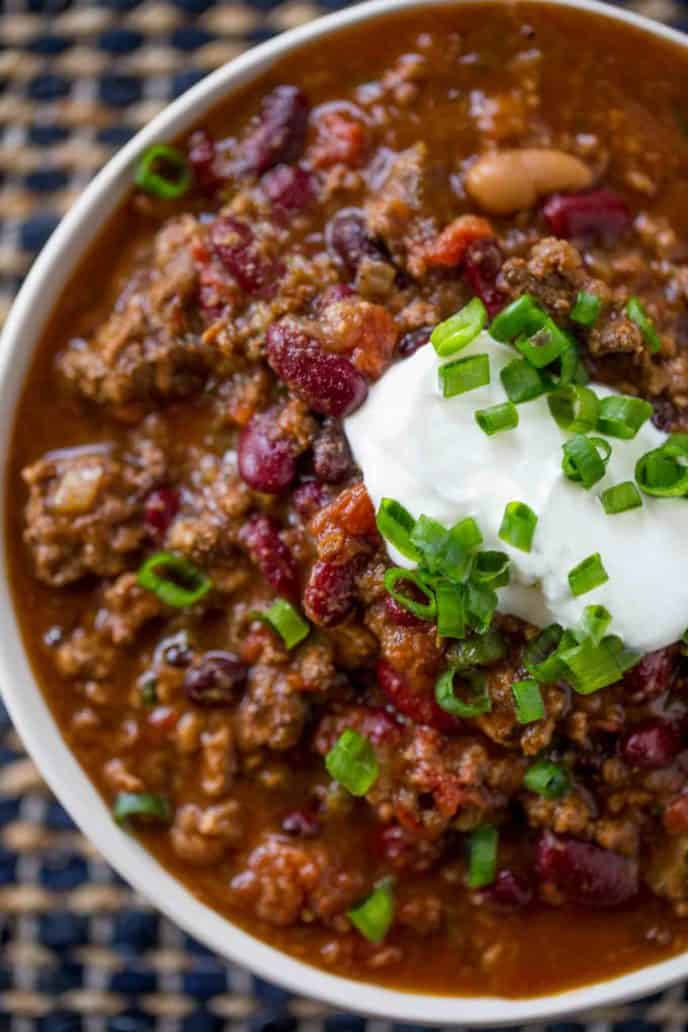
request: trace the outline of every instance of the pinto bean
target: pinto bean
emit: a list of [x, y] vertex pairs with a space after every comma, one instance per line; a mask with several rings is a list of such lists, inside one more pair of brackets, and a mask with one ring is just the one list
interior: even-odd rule
[[466, 188], [471, 197], [484, 210], [494, 215], [507, 214], [532, 207], [540, 196], [561, 191], [579, 191], [589, 188], [592, 183], [592, 172], [580, 159], [557, 149], [525, 148], [518, 150], [506, 150], [483, 155], [469, 170], [466, 177]]

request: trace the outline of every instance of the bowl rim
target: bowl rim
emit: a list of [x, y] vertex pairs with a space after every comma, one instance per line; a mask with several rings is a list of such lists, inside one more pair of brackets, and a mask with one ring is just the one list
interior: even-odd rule
[[[166, 141], [187, 130], [219, 101], [256, 78], [281, 57], [301, 45], [379, 16], [428, 4], [430, 0], [369, 0], [302, 25], [247, 51], [202, 80], [158, 114], [107, 162], [62, 220], [36, 260], [13, 305], [0, 340], [0, 472], [3, 488], [0, 540], [0, 685], [7, 709], [30, 754], [50, 787], [87, 837], [130, 885], [177, 925], [227, 959], [261, 977], [336, 1008], [395, 1021], [437, 1025], [494, 1026], [544, 1020], [653, 993], [688, 975], [688, 952], [605, 981], [544, 996], [522, 998], [446, 996], [392, 989], [335, 975], [309, 965], [261, 941], [206, 906], [112, 821], [106, 806], [65, 743], [41, 693], [24, 650], [10, 592], [6, 555], [6, 476], [16, 405], [33, 352], [63, 287], [103, 225], [127, 191], [136, 157], [151, 143]], [[527, 0], [547, 6], [560, 6], [594, 12], [688, 49], [688, 36], [634, 13], [591, 0]], [[456, 6], [468, 0], [431, 0], [434, 7]]]

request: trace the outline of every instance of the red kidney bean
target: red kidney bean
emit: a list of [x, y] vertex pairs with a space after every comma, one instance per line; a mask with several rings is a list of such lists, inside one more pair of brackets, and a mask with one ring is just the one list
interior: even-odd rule
[[286, 834], [295, 838], [314, 838], [318, 836], [320, 832], [320, 825], [315, 815], [303, 810], [296, 810], [289, 813], [282, 819], [281, 826], [281, 830]]
[[400, 356], [407, 359], [422, 347], [429, 343], [432, 327], [421, 327], [404, 333], [400, 339], [397, 346], [397, 351]]
[[508, 868], [503, 868], [498, 872], [493, 884], [481, 892], [481, 898], [503, 908], [514, 909], [526, 906], [531, 902], [533, 895], [533, 890], [526, 877]]
[[219, 183], [222, 177], [218, 174], [217, 165], [217, 154], [215, 142], [205, 129], [201, 129], [194, 132], [189, 139], [188, 150], [188, 160], [192, 170], [195, 183], [206, 189], [214, 189]]
[[225, 268], [234, 278], [243, 291], [249, 294], [271, 294], [276, 287], [276, 280], [283, 274], [283, 266], [279, 262], [265, 257], [260, 251], [252, 229], [247, 223], [231, 215], [221, 215], [211, 224], [210, 237], [214, 253]]
[[179, 511], [180, 505], [180, 497], [177, 489], [170, 487], [161, 487], [151, 492], [147, 497], [144, 503], [143, 515], [144, 527], [149, 536], [155, 539], [163, 538], [172, 522]]
[[444, 732], [457, 731], [461, 726], [461, 722], [457, 718], [441, 709], [430, 692], [423, 694], [413, 691], [407, 679], [392, 667], [388, 661], [380, 659], [377, 664], [376, 671], [378, 682], [384, 694], [393, 707], [405, 716], [417, 723], [424, 724]]
[[536, 871], [542, 880], [552, 883], [571, 902], [598, 908], [618, 905], [636, 894], [638, 887], [637, 867], [635, 863], [615, 852], [595, 845], [568, 837], [561, 837], [546, 831], [539, 840], [536, 851]]
[[331, 502], [332, 496], [324, 485], [316, 481], [312, 480], [299, 485], [293, 492], [291, 498], [292, 505], [301, 517], [308, 522], [314, 514]]
[[354, 275], [363, 258], [367, 257], [377, 260], [388, 260], [388, 256], [383, 247], [368, 235], [364, 213], [357, 208], [342, 209], [331, 219], [326, 228], [325, 237], [328, 248], [335, 258], [339, 259], [350, 274]]
[[591, 237], [614, 241], [630, 229], [632, 219], [629, 209], [624, 200], [614, 190], [602, 189], [585, 193], [553, 196], [548, 199], [543, 208], [543, 214], [549, 230], [555, 235], [566, 239]]
[[296, 211], [303, 210], [311, 204], [315, 197], [316, 185], [313, 175], [299, 166], [279, 165], [273, 169], [268, 171], [262, 179], [262, 184], [266, 193], [273, 205], [286, 211]]
[[629, 695], [633, 695], [634, 701], [645, 701], [663, 694], [670, 688], [675, 671], [676, 650], [672, 647], [668, 647], [648, 654], [625, 675], [623, 684]]
[[313, 565], [304, 594], [304, 610], [311, 621], [319, 626], [331, 627], [340, 623], [347, 617], [354, 603], [354, 580], [355, 566], [351, 562], [336, 564], [320, 560]]
[[235, 702], [243, 689], [247, 680], [248, 668], [234, 653], [222, 651], [208, 651], [201, 659], [198, 665], [187, 669], [183, 683], [183, 688], [188, 699], [199, 706], [208, 707], [218, 707], [230, 705]]
[[256, 123], [243, 142], [241, 149], [242, 159], [240, 164], [243, 169], [260, 175], [277, 164], [293, 162], [301, 156], [305, 143], [309, 110], [308, 100], [298, 88], [290, 85], [279, 85], [265, 97]]
[[238, 469], [243, 480], [257, 491], [272, 494], [280, 494], [287, 490], [293, 481], [296, 474], [296, 461], [293, 447], [289, 439], [281, 435], [276, 424], [275, 413], [270, 412], [256, 414], [241, 432], [238, 443]]
[[301, 396], [314, 411], [340, 418], [352, 412], [362, 404], [367, 394], [367, 381], [348, 359], [340, 355], [323, 351], [313, 339], [289, 323], [272, 323], [268, 329], [266, 341], [266, 354], [269, 363], [279, 378]]
[[278, 525], [267, 516], [255, 514], [239, 531], [239, 540], [248, 551], [252, 559], [266, 579], [278, 594], [294, 599], [298, 596], [299, 588], [298, 566], [291, 551], [281, 538]]
[[649, 719], [631, 728], [622, 740], [621, 747], [623, 757], [631, 766], [646, 769], [658, 769], [669, 765], [681, 749], [682, 745], [680, 733], [669, 723], [658, 719]]
[[[393, 623], [398, 626], [417, 628], [427, 626], [428, 621], [422, 619], [411, 612], [389, 595], [385, 596], [385, 613], [387, 618]], [[409, 581], [405, 589], [411, 594], [412, 592], [412, 586]], [[418, 600], [421, 601], [420, 592], [418, 592]]]
[[353, 460], [347, 439], [339, 423], [331, 419], [326, 419], [314, 442], [313, 449], [313, 464], [315, 473], [318, 479], [326, 483], [338, 483], [347, 478], [353, 472]]
[[463, 274], [474, 295], [480, 298], [486, 306], [490, 318], [494, 317], [504, 305], [506, 299], [496, 285], [496, 281], [503, 262], [503, 256], [500, 248], [496, 240], [492, 238], [484, 238], [472, 242], [468, 247], [464, 255], [462, 265]]

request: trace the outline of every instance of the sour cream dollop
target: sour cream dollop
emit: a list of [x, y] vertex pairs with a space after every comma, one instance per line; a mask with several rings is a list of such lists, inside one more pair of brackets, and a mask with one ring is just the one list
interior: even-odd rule
[[[364, 405], [344, 421], [346, 434], [376, 510], [383, 496], [398, 500], [416, 517], [425, 513], [448, 527], [470, 514], [477, 520], [485, 540], [484, 547], [505, 550], [512, 561], [511, 584], [499, 590], [499, 609], [540, 626], [556, 621], [566, 627], [576, 626], [586, 605], [603, 604], [613, 616], [611, 631], [621, 636], [629, 648], [648, 652], [678, 640], [688, 625], [688, 500], [643, 497], [643, 508], [609, 516], [604, 511], [599, 496], [608, 487], [634, 478], [635, 461], [644, 453], [662, 444], [667, 437], [647, 422], [632, 441], [609, 439], [613, 450], [604, 478], [589, 491], [566, 479], [561, 470], [562, 445], [569, 437], [553, 420], [545, 397], [518, 406], [519, 427], [488, 438], [475, 423], [474, 411], [507, 401], [499, 373], [516, 355], [513, 349], [493, 340], [485, 330], [459, 356], [487, 353], [490, 358], [491, 384], [450, 399], [443, 398], [438, 385], [439, 358], [429, 345], [392, 367], [372, 389]], [[531, 553], [525, 553], [505, 544], [497, 537], [506, 504], [510, 501], [525, 501], [539, 517]], [[566, 575], [583, 559], [598, 551], [610, 580], [581, 597], [572, 596]], [[390, 557], [400, 565], [412, 566], [389, 546]], [[602, 386], [592, 385], [599, 397], [613, 392]]]

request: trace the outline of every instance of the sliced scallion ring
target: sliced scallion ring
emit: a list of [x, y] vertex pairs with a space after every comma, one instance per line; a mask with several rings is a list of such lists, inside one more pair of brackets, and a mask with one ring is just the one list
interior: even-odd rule
[[438, 374], [443, 397], [450, 398], [490, 384], [490, 369], [489, 358], [486, 353], [454, 360], [439, 367]]
[[487, 320], [487, 311], [483, 302], [475, 296], [470, 302], [448, 319], [436, 326], [431, 335], [430, 341], [439, 357], [447, 357], [461, 350], [474, 340], [485, 327]]
[[633, 296], [628, 302], [626, 306], [626, 314], [630, 320], [636, 324], [640, 330], [646, 345], [651, 354], [658, 353], [661, 349], [661, 340], [653, 323], [639, 299]]
[[377, 944], [383, 941], [394, 919], [395, 905], [392, 878], [386, 878], [379, 882], [369, 896], [348, 911], [347, 915], [352, 923], [362, 935], [372, 943]]
[[607, 633], [612, 620], [611, 613], [602, 605], [590, 605], [585, 607], [578, 630], [572, 631], [579, 642], [588, 637], [596, 646]]
[[545, 709], [539, 684], [535, 679], [530, 678], [512, 682], [512, 692], [517, 720], [521, 724], [532, 723], [541, 719], [545, 716]]
[[645, 422], [652, 416], [653, 408], [650, 403], [637, 397], [621, 395], [612, 395], [600, 399], [598, 422], [597, 427], [598, 431], [608, 436], [629, 440], [634, 438]]
[[[454, 716], [468, 719], [485, 714], [491, 711], [492, 705], [487, 689], [486, 681], [483, 675], [475, 674], [466, 675], [455, 668], [451, 667], [439, 677], [435, 685], [435, 698], [440, 708]], [[458, 673], [468, 690], [468, 699], [457, 698], [455, 687], [455, 679]]]
[[168, 823], [172, 820], [171, 806], [167, 797], [149, 792], [119, 792], [115, 799], [112, 809], [113, 817], [118, 824], [122, 825], [133, 819], [149, 822]]
[[397, 551], [407, 558], [417, 562], [420, 554], [411, 541], [411, 535], [415, 525], [415, 519], [402, 504], [392, 498], [382, 498], [376, 517], [377, 526], [380, 533]]
[[136, 170], [134, 180], [137, 187], [150, 195], [162, 199], [173, 200], [183, 197], [188, 191], [192, 182], [192, 172], [185, 155], [178, 149], [169, 145], [159, 144], [148, 147], [139, 160]]
[[518, 405], [535, 399], [545, 393], [547, 386], [540, 372], [523, 359], [516, 359], [500, 370], [500, 378], [505, 391], [510, 401]]
[[[434, 593], [427, 579], [420, 572], [397, 567], [386, 570], [384, 577], [384, 586], [392, 598], [414, 615], [424, 620], [434, 620], [437, 611], [437, 607]], [[405, 593], [396, 586], [404, 583], [413, 585], [427, 601], [421, 603], [411, 595]]]
[[532, 296], [528, 294], [524, 294], [506, 307], [494, 318], [489, 328], [489, 332], [493, 339], [505, 343], [513, 340], [520, 335], [530, 336], [543, 327], [547, 319], [547, 315], [537, 304]]
[[310, 632], [310, 625], [292, 605], [286, 599], [278, 598], [267, 610], [256, 612], [255, 616], [269, 625], [280, 635], [287, 649], [291, 649], [304, 640]]
[[351, 729], [346, 729], [325, 757], [326, 768], [331, 777], [344, 787], [350, 794], [359, 797], [365, 795], [376, 781], [379, 773], [379, 765], [372, 745], [366, 737]]
[[163, 602], [171, 607], [180, 608], [191, 606], [205, 596], [211, 590], [212, 582], [208, 577], [188, 560], [172, 552], [161, 551], [154, 554], [145, 561], [139, 570], [137, 579], [140, 586], [153, 592]]
[[635, 472], [637, 484], [644, 493], [656, 497], [665, 498], [688, 497], [688, 434], [672, 434], [666, 442], [658, 448], [644, 454], [637, 462]]
[[435, 587], [435, 592], [437, 608], [437, 632], [440, 637], [447, 637], [460, 639], [464, 637], [466, 629], [465, 590], [462, 585], [458, 585], [443, 579], [438, 581]]
[[579, 291], [574, 305], [570, 313], [571, 320], [583, 326], [588, 327], [592, 326], [596, 321], [601, 310], [602, 303], [599, 297], [591, 292]]
[[490, 628], [485, 634], [473, 636], [453, 644], [448, 651], [447, 656], [451, 666], [459, 672], [471, 671], [476, 667], [489, 665], [496, 662], [504, 657], [506, 653], [506, 642], [496, 629]]
[[550, 412], [560, 428], [567, 432], [577, 434], [584, 434], [596, 427], [599, 410], [599, 399], [591, 388], [570, 384], [565, 387], [561, 387], [548, 395], [547, 400]]
[[519, 501], [512, 501], [506, 505], [504, 514], [499, 531], [499, 537], [508, 544], [521, 551], [530, 552], [538, 520], [537, 516], [529, 506]]
[[493, 883], [496, 875], [499, 835], [497, 828], [491, 825], [483, 825], [473, 830], [468, 837], [468, 867], [467, 884], [470, 889], [477, 889], [485, 887]]
[[574, 596], [583, 595], [607, 582], [609, 578], [599, 553], [592, 553], [569, 571], [568, 580], [571, 591]]
[[606, 489], [601, 493], [600, 497], [605, 513], [609, 515], [618, 514], [637, 508], [642, 507], [642, 499], [637, 487], [632, 481], [626, 481]]
[[549, 799], [559, 799], [569, 790], [570, 780], [566, 771], [562, 766], [547, 760], [542, 759], [533, 764], [524, 775], [524, 785], [529, 791]]
[[604, 477], [607, 463], [611, 454], [611, 447], [605, 439], [578, 434], [562, 445], [563, 452], [562, 469], [567, 479], [576, 482], [582, 483], [583, 487], [587, 490]]
[[482, 431], [488, 436], [517, 428], [519, 421], [518, 410], [513, 402], [509, 401], [484, 409], [475, 411], [474, 416], [476, 422]]

